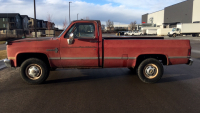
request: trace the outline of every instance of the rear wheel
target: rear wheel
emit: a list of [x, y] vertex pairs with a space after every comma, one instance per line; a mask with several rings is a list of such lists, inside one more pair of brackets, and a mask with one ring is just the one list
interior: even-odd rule
[[140, 80], [146, 83], [154, 83], [161, 79], [161, 78], [163, 74], [163, 67], [161, 63], [157, 60], [153, 58], [149, 58], [145, 60], [139, 65], [139, 66], [137, 70], [138, 78], [139, 76]]
[[23, 80], [28, 83], [31, 84], [38, 84], [42, 83], [48, 78], [49, 74], [49, 69], [47, 65], [41, 60], [36, 58], [32, 58], [25, 60], [22, 64], [20, 69], [20, 73]]
[[176, 34], [173, 34], [173, 37], [176, 37]]

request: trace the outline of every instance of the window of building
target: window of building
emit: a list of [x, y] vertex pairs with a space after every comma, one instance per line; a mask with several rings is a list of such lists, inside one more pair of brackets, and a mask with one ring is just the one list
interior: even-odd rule
[[6, 27], [5, 23], [4, 25], [3, 23], [3, 27]]
[[3, 23], [5, 20], [5, 18], [3, 18]]

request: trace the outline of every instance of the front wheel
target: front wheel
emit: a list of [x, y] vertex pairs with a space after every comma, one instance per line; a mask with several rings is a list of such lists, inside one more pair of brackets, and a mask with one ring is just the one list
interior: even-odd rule
[[173, 34], [173, 37], [176, 37], [176, 34]]
[[137, 72], [138, 73], [138, 77], [140, 78], [140, 80], [146, 83], [155, 83], [159, 80], [160, 80], [163, 74], [164, 68], [163, 70], [163, 65], [157, 60], [153, 58], [149, 58], [145, 60], [139, 65]]
[[22, 63], [21, 67], [20, 72], [22, 79], [26, 82], [30, 84], [40, 84], [42, 83], [48, 78], [49, 74], [49, 69], [47, 65], [41, 60], [36, 58], [31, 58], [26, 60]]

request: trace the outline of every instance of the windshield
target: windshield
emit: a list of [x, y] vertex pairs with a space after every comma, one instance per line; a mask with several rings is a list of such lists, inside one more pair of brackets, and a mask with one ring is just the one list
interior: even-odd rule
[[176, 28], [173, 28], [172, 31], [176, 31]]
[[70, 24], [65, 28], [65, 30], [63, 30], [63, 32], [57, 37], [60, 38], [67, 28], [68, 28]]

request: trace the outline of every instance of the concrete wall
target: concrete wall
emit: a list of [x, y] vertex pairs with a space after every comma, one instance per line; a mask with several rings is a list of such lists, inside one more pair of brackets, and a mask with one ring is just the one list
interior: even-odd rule
[[161, 26], [164, 22], [164, 10], [160, 10], [162, 11], [153, 12], [155, 13], [148, 14], [148, 23], [151, 23], [150, 18], [153, 17], [153, 23], [156, 24], [157, 27], [158, 25]]
[[[164, 23], [171, 23], [175, 22], [188, 23], [192, 23], [193, 6], [193, 0], [188, 0], [183, 2], [170, 6], [165, 8], [164, 11]], [[198, 1], [200, 0], [196, 0]], [[198, 3], [197, 5], [199, 5]]]
[[200, 0], [194, 0], [193, 5], [193, 15], [192, 22], [199, 21], [200, 21]]
[[142, 14], [142, 22], [140, 23], [144, 22], [147, 23], [148, 18], [148, 14], [144, 14], [143, 16]]

